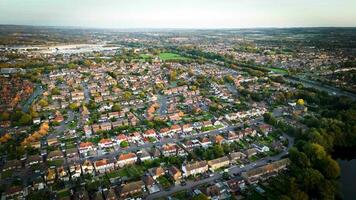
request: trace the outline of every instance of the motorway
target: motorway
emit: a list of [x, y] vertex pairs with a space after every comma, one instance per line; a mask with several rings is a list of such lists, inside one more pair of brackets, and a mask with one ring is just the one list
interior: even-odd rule
[[334, 87], [314, 81], [298, 77], [296, 78], [292, 78], [284, 77], [286, 81], [293, 83], [301, 83], [303, 86], [317, 89], [323, 91], [327, 92], [329, 95], [346, 96], [351, 98], [354, 100], [356, 100], [356, 94], [351, 93], [338, 88]]
[[[188, 190], [200, 185], [207, 183], [213, 183], [214, 181], [222, 178], [222, 174], [220, 173], [215, 172], [212, 176], [208, 177], [208, 178], [197, 181], [186, 181], [186, 185], [182, 186], [183, 185], [176, 185], [169, 190], [168, 191], [164, 190], [159, 192], [148, 195], [147, 198], [148, 200], [152, 199], [156, 199], [162, 197], [166, 197], [175, 193], [182, 190]], [[245, 165], [244, 167], [240, 167], [236, 165], [231, 166], [228, 170], [228, 174], [232, 176], [237, 173], [241, 173], [241, 172], [250, 170], [257, 167], [267, 164], [269, 160], [274, 161], [280, 160], [282, 157], [288, 154], [288, 149], [293, 146], [294, 142], [294, 138], [289, 136], [286, 134], [282, 135], [287, 138], [289, 142], [288, 147], [286, 150], [279, 154], [274, 156], [270, 156]]]

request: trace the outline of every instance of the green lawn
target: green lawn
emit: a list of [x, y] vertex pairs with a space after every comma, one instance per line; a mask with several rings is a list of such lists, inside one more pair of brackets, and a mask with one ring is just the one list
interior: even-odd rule
[[164, 61], [171, 60], [178, 61], [183, 60], [187, 60], [188, 58], [182, 56], [174, 53], [170, 53], [166, 52], [167, 53], [161, 53], [159, 54], [159, 58]]
[[109, 179], [119, 177], [120, 175], [120, 171], [114, 171], [107, 174], [107, 175]]
[[51, 161], [47, 161], [48, 166], [54, 166], [58, 167], [62, 165], [63, 165], [63, 160], [55, 160]]
[[58, 190], [57, 195], [59, 198], [70, 197], [70, 195], [71, 195], [69, 190], [68, 189], [64, 189], [59, 191]]
[[144, 168], [143, 166], [133, 165], [129, 165], [119, 170], [119, 173], [118, 171], [119, 176], [124, 177], [126, 176], [127, 177], [130, 179], [137, 179], [143, 176], [144, 174]]
[[223, 127], [224, 126], [220, 124], [220, 125], [211, 126], [203, 127], [201, 129], [203, 132], [208, 131], [215, 130]]
[[267, 68], [271, 71], [277, 73], [283, 74], [287, 74], [288, 73], [287, 70], [279, 68]]
[[153, 58], [152, 57], [152, 55], [146, 54], [140, 54], [140, 58], [145, 59]]
[[166, 176], [162, 176], [158, 178], [157, 179], [160, 184], [161, 184], [164, 189], [167, 189], [171, 187], [171, 183], [167, 177]]

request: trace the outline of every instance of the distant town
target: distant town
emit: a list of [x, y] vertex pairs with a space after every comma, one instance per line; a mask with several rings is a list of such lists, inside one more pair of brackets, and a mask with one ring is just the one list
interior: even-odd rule
[[141, 31], [56, 29], [49, 27], [0, 26], [0, 139], [1, 199], [191, 199], [332, 199], [338, 196], [336, 184], [340, 175], [340, 166], [331, 156], [334, 146], [350, 146], [355, 144], [356, 110], [355, 47], [356, 28], [246, 29], [218, 30], [149, 30]]

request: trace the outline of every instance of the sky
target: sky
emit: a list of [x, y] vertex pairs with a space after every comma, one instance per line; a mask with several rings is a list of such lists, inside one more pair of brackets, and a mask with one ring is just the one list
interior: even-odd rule
[[0, 24], [34, 25], [55, 26], [72, 26], [98, 28], [243, 28], [266, 27], [327, 27], [331, 26], [344, 27], [356, 27], [356, 0], [0, 0]]

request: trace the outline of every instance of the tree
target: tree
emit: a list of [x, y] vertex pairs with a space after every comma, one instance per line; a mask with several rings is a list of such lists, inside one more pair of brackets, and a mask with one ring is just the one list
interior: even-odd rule
[[121, 104], [114, 104], [112, 108], [112, 112], [113, 111], [117, 112], [122, 110], [121, 106], [119, 105]]
[[177, 78], [177, 74], [176, 70], [172, 70], [169, 75], [169, 80], [171, 81], [175, 81]]
[[323, 159], [326, 155], [326, 153], [324, 149], [321, 145], [313, 143], [308, 143], [304, 146], [304, 150], [305, 152], [312, 162]]
[[39, 105], [42, 107], [44, 107], [48, 106], [48, 101], [44, 100], [46, 99], [42, 99], [39, 101]]
[[340, 167], [338, 163], [329, 156], [328, 156], [323, 159], [321, 163], [322, 163], [320, 167], [321, 169], [321, 171], [325, 177], [332, 179], [333, 179], [337, 178], [340, 174]]
[[215, 156], [215, 157], [219, 158], [217, 157], [222, 157], [224, 155], [224, 151], [222, 147], [220, 146], [222, 145], [217, 145], [217, 144], [213, 146], [213, 148]]
[[297, 104], [303, 106], [305, 102], [304, 101], [303, 99], [298, 99], [297, 102]]
[[132, 95], [132, 93], [128, 91], [125, 91], [123, 95], [124, 100], [128, 101], [131, 97]]
[[51, 92], [52, 95], [59, 95], [60, 94], [60, 90], [56, 87], [52, 89]]
[[69, 108], [74, 111], [77, 111], [79, 107], [77, 103], [71, 103], [70, 105], [69, 103]]
[[30, 115], [26, 113], [24, 113], [19, 120], [19, 124], [22, 125], [27, 125], [31, 124], [32, 120], [32, 119], [31, 115]]

